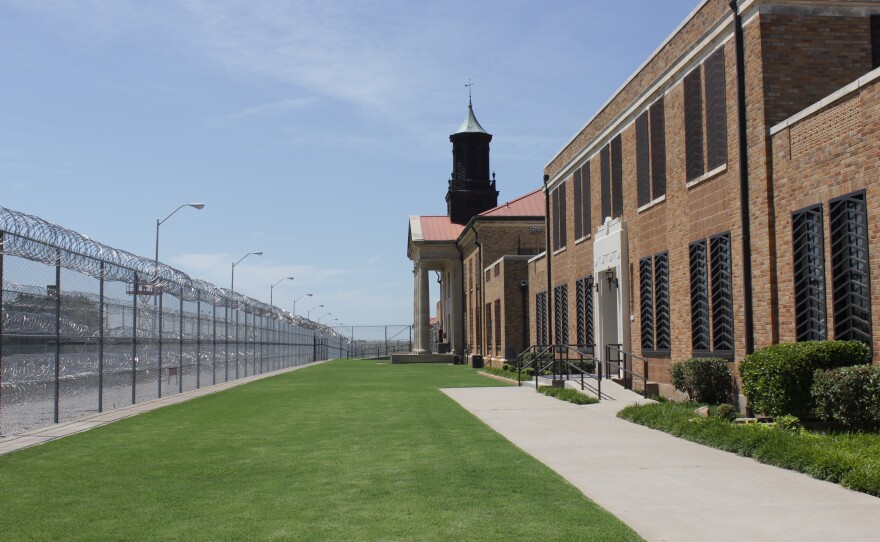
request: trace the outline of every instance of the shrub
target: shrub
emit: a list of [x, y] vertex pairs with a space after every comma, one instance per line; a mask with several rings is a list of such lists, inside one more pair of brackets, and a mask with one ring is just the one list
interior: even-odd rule
[[731, 422], [736, 420], [737, 416], [737, 410], [732, 404], [724, 403], [718, 406], [715, 412], [715, 416], [720, 419]]
[[790, 415], [783, 415], [774, 419], [775, 427], [784, 430], [791, 432], [799, 432], [803, 427], [800, 421], [796, 416]]
[[815, 413], [821, 420], [841, 423], [854, 429], [871, 430], [880, 428], [880, 367], [868, 365], [860, 365], [829, 370], [819, 370], [815, 372], [811, 393], [815, 406]]
[[757, 412], [775, 417], [790, 413], [800, 418], [808, 417], [813, 411], [813, 403], [810, 393], [814, 372], [818, 369], [828, 369], [865, 363], [868, 355], [868, 346], [856, 341], [812, 341], [797, 343], [782, 343], [760, 349], [745, 358], [740, 365], [740, 373], [743, 383], [743, 392], [747, 396], [751, 408]]
[[728, 401], [732, 393], [732, 376], [727, 361], [719, 358], [710, 358], [692, 358], [672, 364], [670, 371], [671, 382], [675, 388], [688, 394], [689, 399], [700, 403], [717, 404]]

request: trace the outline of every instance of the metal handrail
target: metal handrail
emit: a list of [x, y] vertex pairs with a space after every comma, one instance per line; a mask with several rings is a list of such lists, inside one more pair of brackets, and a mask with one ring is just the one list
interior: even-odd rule
[[[596, 347], [592, 344], [552, 344], [548, 345], [532, 345], [517, 356], [518, 385], [522, 385], [522, 372], [533, 365], [536, 390], [538, 388], [540, 376], [548, 369], [552, 367], [552, 375], [561, 377], [565, 376], [565, 380], [570, 380], [572, 375], [580, 375], [581, 390], [589, 390], [597, 395], [600, 400], [604, 397], [601, 391], [601, 362], [591, 353]], [[575, 361], [593, 360], [594, 368], [598, 367], [599, 374], [591, 373], [572, 362], [572, 352], [575, 356]], [[530, 352], [536, 353], [535, 359], [523, 364], [523, 357]], [[596, 379], [597, 385], [593, 387], [585, 381], [585, 378]], [[550, 359], [542, 359], [546, 354], [550, 354]]]
[[[617, 360], [613, 360], [618, 364], [618, 370], [624, 371], [624, 388], [632, 390], [632, 379], [635, 377], [643, 379], [643, 397], [647, 398], [648, 378], [649, 372], [648, 359], [638, 355], [623, 350], [621, 344], [605, 344], [605, 358], [600, 364], [600, 368], [603, 363], [611, 363], [610, 359], [612, 351], [616, 351], [619, 355]], [[643, 374], [639, 375], [630, 369], [627, 369], [627, 365], [626, 361], [627, 357], [638, 359], [643, 362]], [[601, 380], [601, 367], [600, 369], [600, 382]], [[629, 380], [626, 376], [629, 375]]]

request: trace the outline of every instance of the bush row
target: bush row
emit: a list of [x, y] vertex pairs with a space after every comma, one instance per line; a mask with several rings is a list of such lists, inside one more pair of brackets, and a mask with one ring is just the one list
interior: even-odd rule
[[810, 416], [814, 409], [814, 401], [811, 395], [811, 389], [816, 371], [867, 363], [869, 352], [867, 346], [858, 341], [810, 341], [806, 342], [777, 344], [757, 350], [742, 361], [739, 369], [743, 384], [743, 390], [753, 411], [772, 416], [793, 415], [802, 418]]
[[[865, 344], [855, 341], [812, 341], [808, 342], [777, 344], [760, 349], [745, 358], [740, 365], [740, 373], [743, 383], [743, 390], [754, 412], [779, 418], [790, 416], [800, 419], [816, 417], [822, 420], [861, 430], [880, 430], [880, 368], [865, 364], [869, 359], [869, 350]], [[728, 362], [717, 358], [693, 358], [671, 365], [670, 379], [675, 388], [687, 394], [690, 400], [706, 404], [720, 404], [729, 400], [734, 390]]]

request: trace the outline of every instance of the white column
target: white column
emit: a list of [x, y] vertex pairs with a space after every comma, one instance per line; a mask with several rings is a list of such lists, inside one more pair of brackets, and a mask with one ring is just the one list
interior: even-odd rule
[[448, 286], [451, 299], [449, 337], [450, 335], [450, 348], [452, 352], [459, 355], [463, 355], [464, 351], [464, 340], [462, 327], [463, 323], [463, 301], [462, 297], [463, 285], [463, 272], [462, 268], [463, 264], [461, 261], [453, 261], [448, 275], [450, 278]]
[[413, 342], [413, 351], [415, 352], [420, 349], [419, 315], [419, 276], [418, 272], [419, 266], [418, 262], [414, 262], [413, 274], [414, 278], [413, 303], [413, 328], [412, 332]]
[[429, 353], [430, 349], [430, 301], [429, 278], [429, 271], [426, 265], [421, 261], [418, 270], [418, 313], [419, 335], [419, 346], [416, 353]]

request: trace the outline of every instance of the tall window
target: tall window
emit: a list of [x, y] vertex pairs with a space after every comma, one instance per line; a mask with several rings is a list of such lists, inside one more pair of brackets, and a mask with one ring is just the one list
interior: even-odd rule
[[694, 353], [709, 354], [730, 358], [733, 354], [733, 311], [730, 232], [712, 237], [708, 240], [700, 240], [690, 245], [691, 312], [692, 326], [692, 345]]
[[822, 340], [827, 339], [824, 246], [822, 209], [819, 205], [792, 213], [792, 220], [795, 324], [797, 341]]
[[500, 300], [495, 300], [494, 304], [495, 310], [495, 351], [496, 355], [500, 355], [501, 346], [502, 342], [502, 333], [501, 326], [502, 322], [501, 311], [501, 304]]
[[727, 125], [726, 82], [723, 46], [709, 56], [704, 62], [685, 77], [684, 85], [685, 152], [687, 180], [692, 181], [706, 173], [727, 163]]
[[576, 281], [576, 302], [577, 320], [576, 324], [577, 344], [594, 346], [594, 327], [593, 304], [593, 277], [591, 275]]
[[665, 128], [665, 115], [662, 97], [636, 119], [636, 132], [637, 184], [638, 206], [640, 207], [664, 195], [666, 188]]
[[536, 294], [535, 299], [535, 306], [536, 340], [536, 344], [541, 345], [548, 345], [547, 292], [545, 291]]
[[554, 288], [554, 342], [557, 344], [569, 344], [568, 325], [568, 289], [566, 284]]
[[491, 351], [493, 326], [492, 325], [492, 304], [488, 302], [485, 306], [486, 337], [487, 353]]
[[622, 137], [618, 134], [614, 139], [600, 151], [601, 189], [601, 209], [603, 222], [606, 217], [616, 218], [622, 215], [623, 210], [622, 149]]
[[566, 185], [564, 182], [551, 193], [552, 219], [552, 231], [553, 251], [558, 250], [565, 247], [567, 243], [566, 236]]
[[671, 347], [670, 307], [669, 292], [669, 269], [668, 252], [663, 252], [640, 260], [640, 303], [642, 352], [647, 354], [664, 355], [668, 353]]
[[590, 167], [590, 163], [588, 161], [575, 171], [573, 180], [574, 204], [575, 240], [580, 239], [591, 233]]
[[871, 296], [869, 280], [868, 233], [865, 193], [861, 192], [831, 200], [829, 206], [829, 215], [833, 295], [834, 326], [835, 340], [859, 340], [871, 346]]

